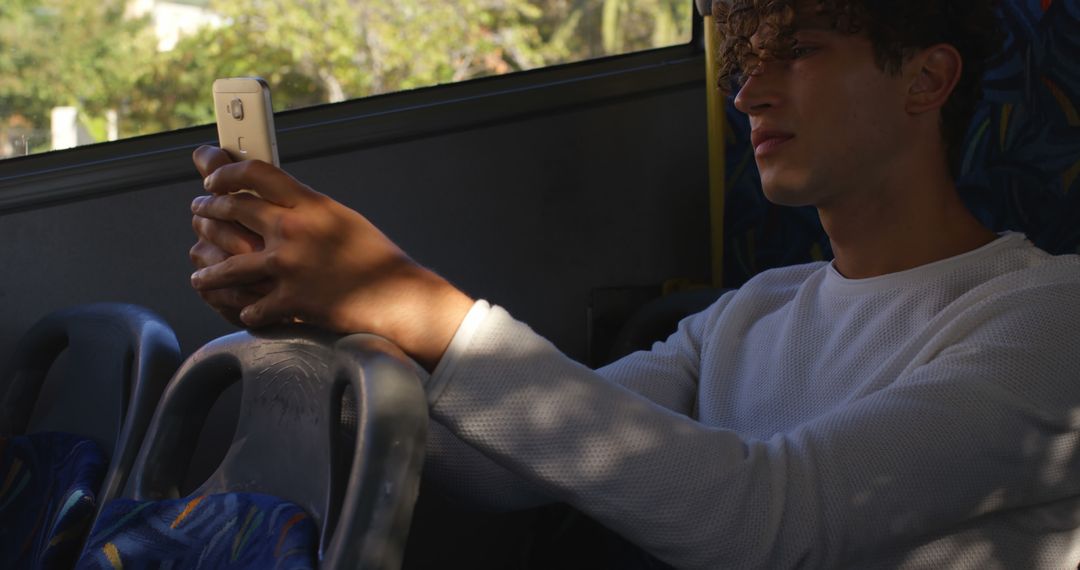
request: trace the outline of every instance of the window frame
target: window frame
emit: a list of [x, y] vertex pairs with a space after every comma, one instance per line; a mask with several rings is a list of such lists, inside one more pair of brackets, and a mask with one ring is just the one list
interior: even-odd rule
[[[701, 85], [705, 80], [702, 19], [694, 8], [690, 43], [423, 88], [279, 112], [275, 116], [281, 163], [287, 168], [289, 162], [502, 123], [565, 109]], [[189, 157], [196, 146], [217, 143], [215, 126], [211, 124], [0, 160], [0, 214], [127, 192], [190, 178], [195, 173]]]

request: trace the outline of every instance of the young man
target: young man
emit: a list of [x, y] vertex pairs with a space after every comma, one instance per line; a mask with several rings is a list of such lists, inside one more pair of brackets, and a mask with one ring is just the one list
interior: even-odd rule
[[[365, 219], [265, 163], [230, 164], [219, 150], [203, 147], [194, 154], [210, 195], [195, 199], [194, 287], [223, 315], [248, 327], [298, 318], [340, 332], [373, 331], [394, 341], [432, 373], [426, 384], [433, 427], [427, 462], [432, 473], [463, 494], [509, 508], [552, 499], [571, 504], [666, 562], [684, 568], [1073, 568], [1080, 559], [1080, 340], [1080, 258], [1048, 256], [1017, 234], [995, 235], [978, 224], [957, 199], [949, 168], [978, 90], [980, 61], [990, 53], [993, 13], [989, 2], [787, 2], [746, 0], [717, 8], [725, 38], [725, 75], [741, 70], [744, 81], [735, 104], [750, 117], [755, 155], [767, 197], [781, 204], [817, 206], [836, 260], [768, 271], [684, 322], [667, 341], [594, 372], [574, 362], [500, 308], [470, 298], [411, 260]], [[256, 188], [266, 201], [228, 193], [238, 188]]]

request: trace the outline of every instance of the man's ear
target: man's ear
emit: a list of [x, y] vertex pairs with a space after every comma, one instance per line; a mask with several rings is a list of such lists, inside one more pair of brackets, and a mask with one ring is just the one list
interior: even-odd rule
[[912, 114], [918, 114], [941, 108], [948, 99], [959, 80], [962, 69], [962, 59], [958, 51], [950, 44], [936, 44], [920, 51], [910, 58], [904, 66], [909, 74], [906, 111]]

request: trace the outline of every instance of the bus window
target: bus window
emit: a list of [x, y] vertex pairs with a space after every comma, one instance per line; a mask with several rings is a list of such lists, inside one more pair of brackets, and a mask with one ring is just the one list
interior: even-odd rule
[[690, 43], [693, 5], [689, 0], [465, 0], [433, 3], [416, 0], [103, 0], [11, 0], [0, 7], [0, 159], [212, 123], [209, 89], [215, 77], [262, 76], [272, 85], [275, 111], [280, 111], [686, 43]]

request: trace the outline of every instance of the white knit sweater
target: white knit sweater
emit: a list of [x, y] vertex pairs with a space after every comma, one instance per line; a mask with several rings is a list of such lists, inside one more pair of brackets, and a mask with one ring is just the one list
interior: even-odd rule
[[570, 359], [503, 310], [479, 301], [467, 316], [427, 386], [434, 427], [429, 448], [429, 471], [446, 485], [489, 504], [521, 506], [539, 495], [571, 504], [663, 560], [681, 568], [1077, 568], [1080, 547], [1080, 257], [1046, 255], [1017, 234], [1008, 234], [975, 251], [906, 271], [869, 279], [847, 280], [825, 262], [766, 271], [703, 312], [685, 319], [668, 340], [595, 372]]

